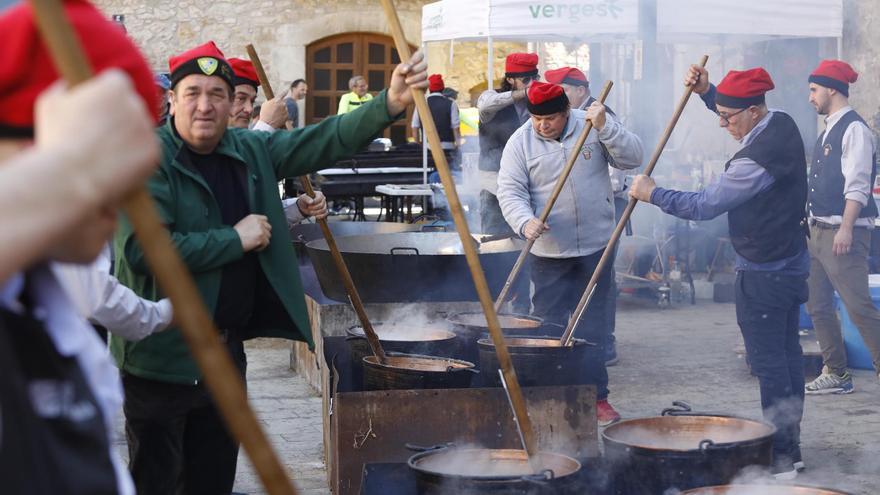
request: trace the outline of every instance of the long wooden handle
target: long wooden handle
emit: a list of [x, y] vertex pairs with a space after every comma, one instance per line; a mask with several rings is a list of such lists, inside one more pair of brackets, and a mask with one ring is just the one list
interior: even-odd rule
[[[433, 158], [447, 197], [449, 208], [454, 220], [479, 299], [487, 320], [489, 332], [493, 341], [501, 369], [507, 382], [515, 415], [522, 433], [527, 453], [531, 459], [537, 451], [536, 437], [527, 411], [525, 402], [501, 329], [484, 272], [480, 264], [478, 252], [473, 238], [470, 233], [448, 164], [442, 150], [440, 139], [425, 97], [424, 89], [411, 88], [415, 104], [420, 115], [424, 131], [429, 143]], [[405, 61], [411, 59], [411, 50], [406, 40], [392, 0], [381, 0], [400, 59]]]
[[[371, 350], [381, 364], [386, 362], [386, 355], [378, 336], [372, 326], [353, 280], [332, 233], [325, 219], [316, 219], [330, 250], [331, 256], [341, 277], [351, 303], [360, 321]], [[260, 59], [253, 45], [248, 43], [246, 49], [256, 71], [265, 95], [270, 99], [274, 98], [274, 92], [268, 79]], [[315, 198], [315, 192], [308, 176], [301, 176], [300, 180], [306, 194], [311, 198]]]
[[[598, 280], [613, 254], [616, 245], [638, 201], [634, 198], [630, 198], [626, 207], [603, 253], [575, 310], [570, 318], [567, 326], [560, 340], [563, 345], [572, 345], [574, 329], [588, 306], [594, 294]], [[693, 86], [688, 86], [680, 99], [670, 120], [660, 140], [655, 148], [652, 156], [644, 171], [644, 175], [651, 175], [689, 99], [693, 91]], [[708, 55], [704, 55], [699, 63], [704, 68], [708, 60]]]
[[[248, 403], [242, 379], [209, 316], [187, 268], [173, 247], [169, 234], [161, 225], [154, 203], [143, 187], [126, 200], [124, 207], [145, 253], [146, 258], [161, 287], [171, 300], [177, 321], [196, 361], [203, 373], [206, 385], [232, 434], [242, 445], [249, 456], [267, 491], [272, 494], [293, 495], [297, 492], [274, 452]], [[61, 74], [73, 86], [91, 78], [92, 69], [66, 17], [60, 0], [32, 0], [37, 25]]]
[[[546, 222], [558, 198], [587, 138], [593, 127], [592, 121], [587, 121], [584, 129], [578, 138], [574, 146], [573, 151], [568, 158], [551, 194], [540, 215], [539, 219], [542, 223]], [[500, 311], [503, 304], [537, 238], [527, 240], [495, 302], [495, 310]], [[614, 83], [610, 80], [605, 83], [597, 101], [604, 103]]]

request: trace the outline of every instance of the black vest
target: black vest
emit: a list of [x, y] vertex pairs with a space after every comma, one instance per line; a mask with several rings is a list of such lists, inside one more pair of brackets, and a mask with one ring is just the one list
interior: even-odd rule
[[426, 99], [441, 142], [453, 143], [455, 139], [452, 127], [451, 110], [452, 104], [452, 100], [443, 96], [438, 93], [438, 96], [431, 95]]
[[49, 494], [96, 495], [117, 493], [116, 476], [110, 459], [108, 435], [101, 410], [86, 381], [75, 358], [60, 355], [39, 320], [0, 309], [0, 407], [0, 493], [36, 495]]
[[479, 129], [480, 158], [478, 168], [482, 170], [496, 172], [500, 170], [500, 162], [503, 150], [511, 135], [525, 122], [520, 119], [514, 104], [504, 108], [495, 114], [492, 120], [486, 123], [480, 122]]
[[807, 195], [806, 161], [803, 143], [798, 128], [790, 115], [774, 111], [766, 128], [756, 136], [752, 142], [737, 153], [725, 166], [725, 171], [732, 161], [741, 158], [749, 158], [767, 171], [775, 181], [772, 186], [729, 212], [728, 217], [731, 242], [737, 253], [750, 261], [758, 263], [777, 261], [800, 253], [806, 246], [805, 206]]
[[[843, 215], [846, 200], [844, 195], [845, 179], [843, 174], [841, 161], [843, 136], [851, 124], [864, 121], [856, 112], [851, 110], [842, 116], [827, 134], [823, 146], [823, 138], [826, 134], [820, 135], [814, 147], [810, 181], [809, 210], [816, 216], [822, 216]], [[867, 205], [861, 209], [859, 217], [878, 217], [878, 209], [870, 194]], [[876, 154], [872, 158], [871, 187], [876, 175]]]

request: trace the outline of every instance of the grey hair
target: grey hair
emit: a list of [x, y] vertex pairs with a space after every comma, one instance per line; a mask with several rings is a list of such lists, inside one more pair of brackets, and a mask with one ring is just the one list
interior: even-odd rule
[[359, 80], [365, 80], [365, 78], [361, 75], [356, 75], [351, 78], [350, 79], [348, 85], [350, 90], [353, 90], [355, 86]]

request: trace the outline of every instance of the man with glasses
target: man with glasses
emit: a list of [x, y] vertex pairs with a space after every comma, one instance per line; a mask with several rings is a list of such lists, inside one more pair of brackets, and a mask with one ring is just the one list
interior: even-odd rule
[[773, 443], [773, 472], [779, 479], [793, 479], [803, 467], [799, 446], [800, 424], [803, 415], [804, 377], [798, 330], [799, 305], [807, 300], [807, 279], [810, 261], [806, 243], [805, 205], [807, 196], [806, 160], [802, 138], [793, 119], [785, 113], [767, 108], [764, 95], [775, 87], [769, 75], [763, 68], [729, 72], [717, 88], [708, 82], [708, 71], [693, 65], [684, 80], [720, 118], [720, 126], [744, 146], [727, 162], [724, 172], [699, 192], [683, 192], [656, 187], [652, 178], [642, 175], [636, 176], [630, 191], [632, 197], [658, 206], [665, 212], [684, 219], [706, 220], [727, 212], [731, 242], [736, 252], [736, 313], [752, 371], [758, 377], [764, 417], [778, 427]]
[[[489, 89], [480, 95], [477, 105], [479, 112], [479, 136], [480, 156], [478, 165], [480, 177], [480, 206], [481, 232], [485, 234], [515, 236], [514, 232], [508, 225], [503, 215], [497, 198], [498, 178], [502, 153], [506, 144], [515, 131], [529, 120], [526, 92], [531, 83], [540, 79], [537, 67], [539, 55], [532, 53], [511, 53], [506, 58], [504, 79], [499, 89]], [[527, 315], [530, 311], [528, 265], [525, 265], [513, 288], [512, 305], [514, 312]]]

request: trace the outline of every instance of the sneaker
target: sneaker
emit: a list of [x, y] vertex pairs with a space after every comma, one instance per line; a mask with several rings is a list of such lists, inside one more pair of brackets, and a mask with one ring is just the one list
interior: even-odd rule
[[801, 452], [799, 447], [795, 447], [794, 453], [792, 454], [793, 466], [796, 471], [800, 473], [805, 471], [805, 464], [803, 461]]
[[606, 344], [605, 351], [605, 365], [608, 367], [616, 365], [618, 362], [618, 356], [616, 350], [616, 342], [612, 341]]
[[777, 465], [771, 468], [771, 473], [776, 480], [785, 481], [790, 481], [795, 479], [798, 475], [798, 471], [793, 464], [789, 463], [790, 464]]
[[620, 414], [611, 406], [607, 400], [598, 400], [596, 404], [598, 425], [602, 427], [608, 426], [617, 422], [621, 419]]
[[805, 385], [805, 394], [810, 395], [837, 394], [847, 394], [852, 393], [854, 389], [852, 381], [852, 377], [850, 373], [846, 372], [842, 375], [838, 375], [830, 371], [826, 368], [820, 376]]

